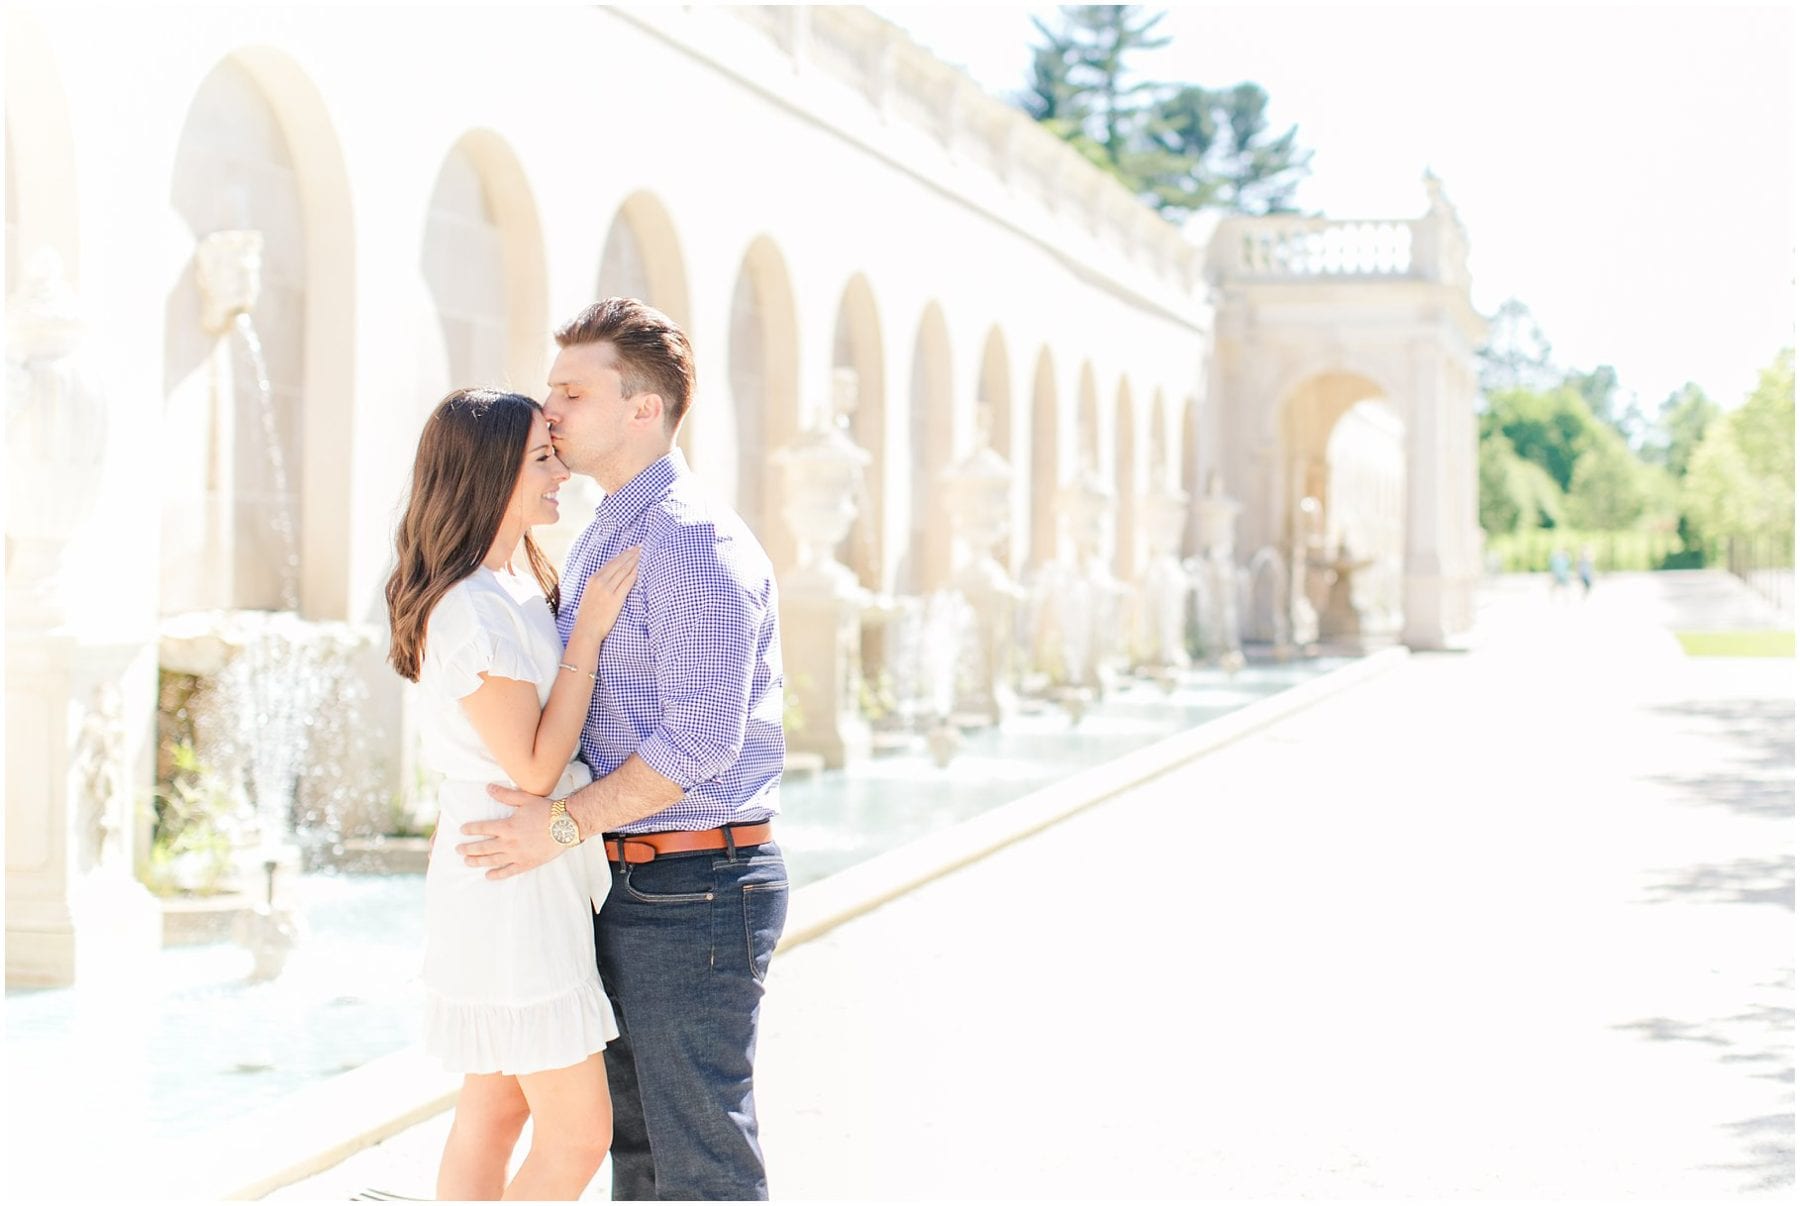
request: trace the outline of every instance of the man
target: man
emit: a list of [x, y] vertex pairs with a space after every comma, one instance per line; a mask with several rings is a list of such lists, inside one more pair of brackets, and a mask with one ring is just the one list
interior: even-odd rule
[[564, 800], [552, 801], [495, 785], [489, 793], [516, 810], [507, 820], [465, 826], [464, 858], [498, 879], [537, 867], [592, 834], [603, 833], [613, 887], [595, 926], [598, 964], [622, 1033], [605, 1055], [614, 1112], [612, 1196], [617, 1200], [768, 1198], [753, 1098], [752, 1069], [763, 979], [787, 914], [787, 873], [770, 831], [784, 756], [777, 596], [770, 561], [740, 517], [703, 496], [674, 441], [695, 389], [692, 355], [686, 335], [662, 313], [634, 299], [614, 298], [588, 307], [558, 330], [545, 408], [557, 453], [572, 471], [590, 475], [606, 490], [603, 502], [568, 556], [557, 623], [566, 640], [585, 582], [603, 563], [626, 547], [641, 546], [638, 581], [602, 651], [580, 750], [596, 781]]

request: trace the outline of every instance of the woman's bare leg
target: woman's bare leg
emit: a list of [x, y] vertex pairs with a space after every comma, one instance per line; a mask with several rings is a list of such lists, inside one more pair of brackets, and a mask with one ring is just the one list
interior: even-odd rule
[[435, 1196], [441, 1200], [498, 1200], [502, 1197], [507, 1166], [530, 1111], [517, 1077], [498, 1074], [466, 1075], [455, 1106], [453, 1122], [440, 1165]]
[[593, 1053], [581, 1065], [518, 1076], [519, 1085], [529, 1106], [534, 1128], [527, 1157], [503, 1196], [509, 1200], [575, 1200], [592, 1180], [610, 1147], [612, 1127], [611, 1105], [602, 1053]]

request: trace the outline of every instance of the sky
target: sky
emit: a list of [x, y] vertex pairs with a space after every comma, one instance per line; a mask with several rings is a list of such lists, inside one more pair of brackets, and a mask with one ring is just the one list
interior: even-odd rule
[[[1544, 330], [1558, 365], [1583, 371], [1608, 362], [1619, 372], [1623, 394], [1653, 414], [1662, 399], [1690, 379], [1727, 407], [1739, 404], [1780, 348], [1794, 342], [1796, 214], [1796, 18], [1787, 4], [1749, 7], [1611, 5], [1587, 7], [1298, 5], [1266, 2], [1255, 7], [1197, 4], [1171, 7], [1159, 30], [1172, 44], [1142, 57], [1146, 78], [1221, 87], [1250, 79], [1267, 89], [1272, 128], [1298, 124], [1300, 145], [1314, 149], [1311, 175], [1294, 197], [1299, 210], [1346, 218], [1421, 216], [1424, 171], [1437, 173], [1470, 234], [1475, 304], [1489, 315], [1509, 296], [1525, 301]], [[1055, 5], [1028, 6], [874, 6], [937, 56], [962, 67], [990, 92], [1010, 98], [1025, 82], [1034, 13], [1056, 26]]]

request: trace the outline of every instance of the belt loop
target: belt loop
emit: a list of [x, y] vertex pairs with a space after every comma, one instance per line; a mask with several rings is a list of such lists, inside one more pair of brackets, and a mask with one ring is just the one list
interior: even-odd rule
[[725, 839], [729, 860], [736, 862], [738, 857], [737, 843], [730, 824], [720, 827]]
[[617, 862], [619, 872], [623, 875], [628, 875], [626, 836], [621, 832], [615, 838], [618, 855]]

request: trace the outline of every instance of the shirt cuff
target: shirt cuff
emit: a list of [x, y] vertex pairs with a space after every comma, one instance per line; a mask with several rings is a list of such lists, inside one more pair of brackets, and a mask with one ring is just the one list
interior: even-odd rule
[[636, 753], [650, 768], [679, 787], [685, 792], [707, 777], [697, 773], [695, 761], [682, 752], [665, 736], [660, 732], [654, 733], [639, 746]]

